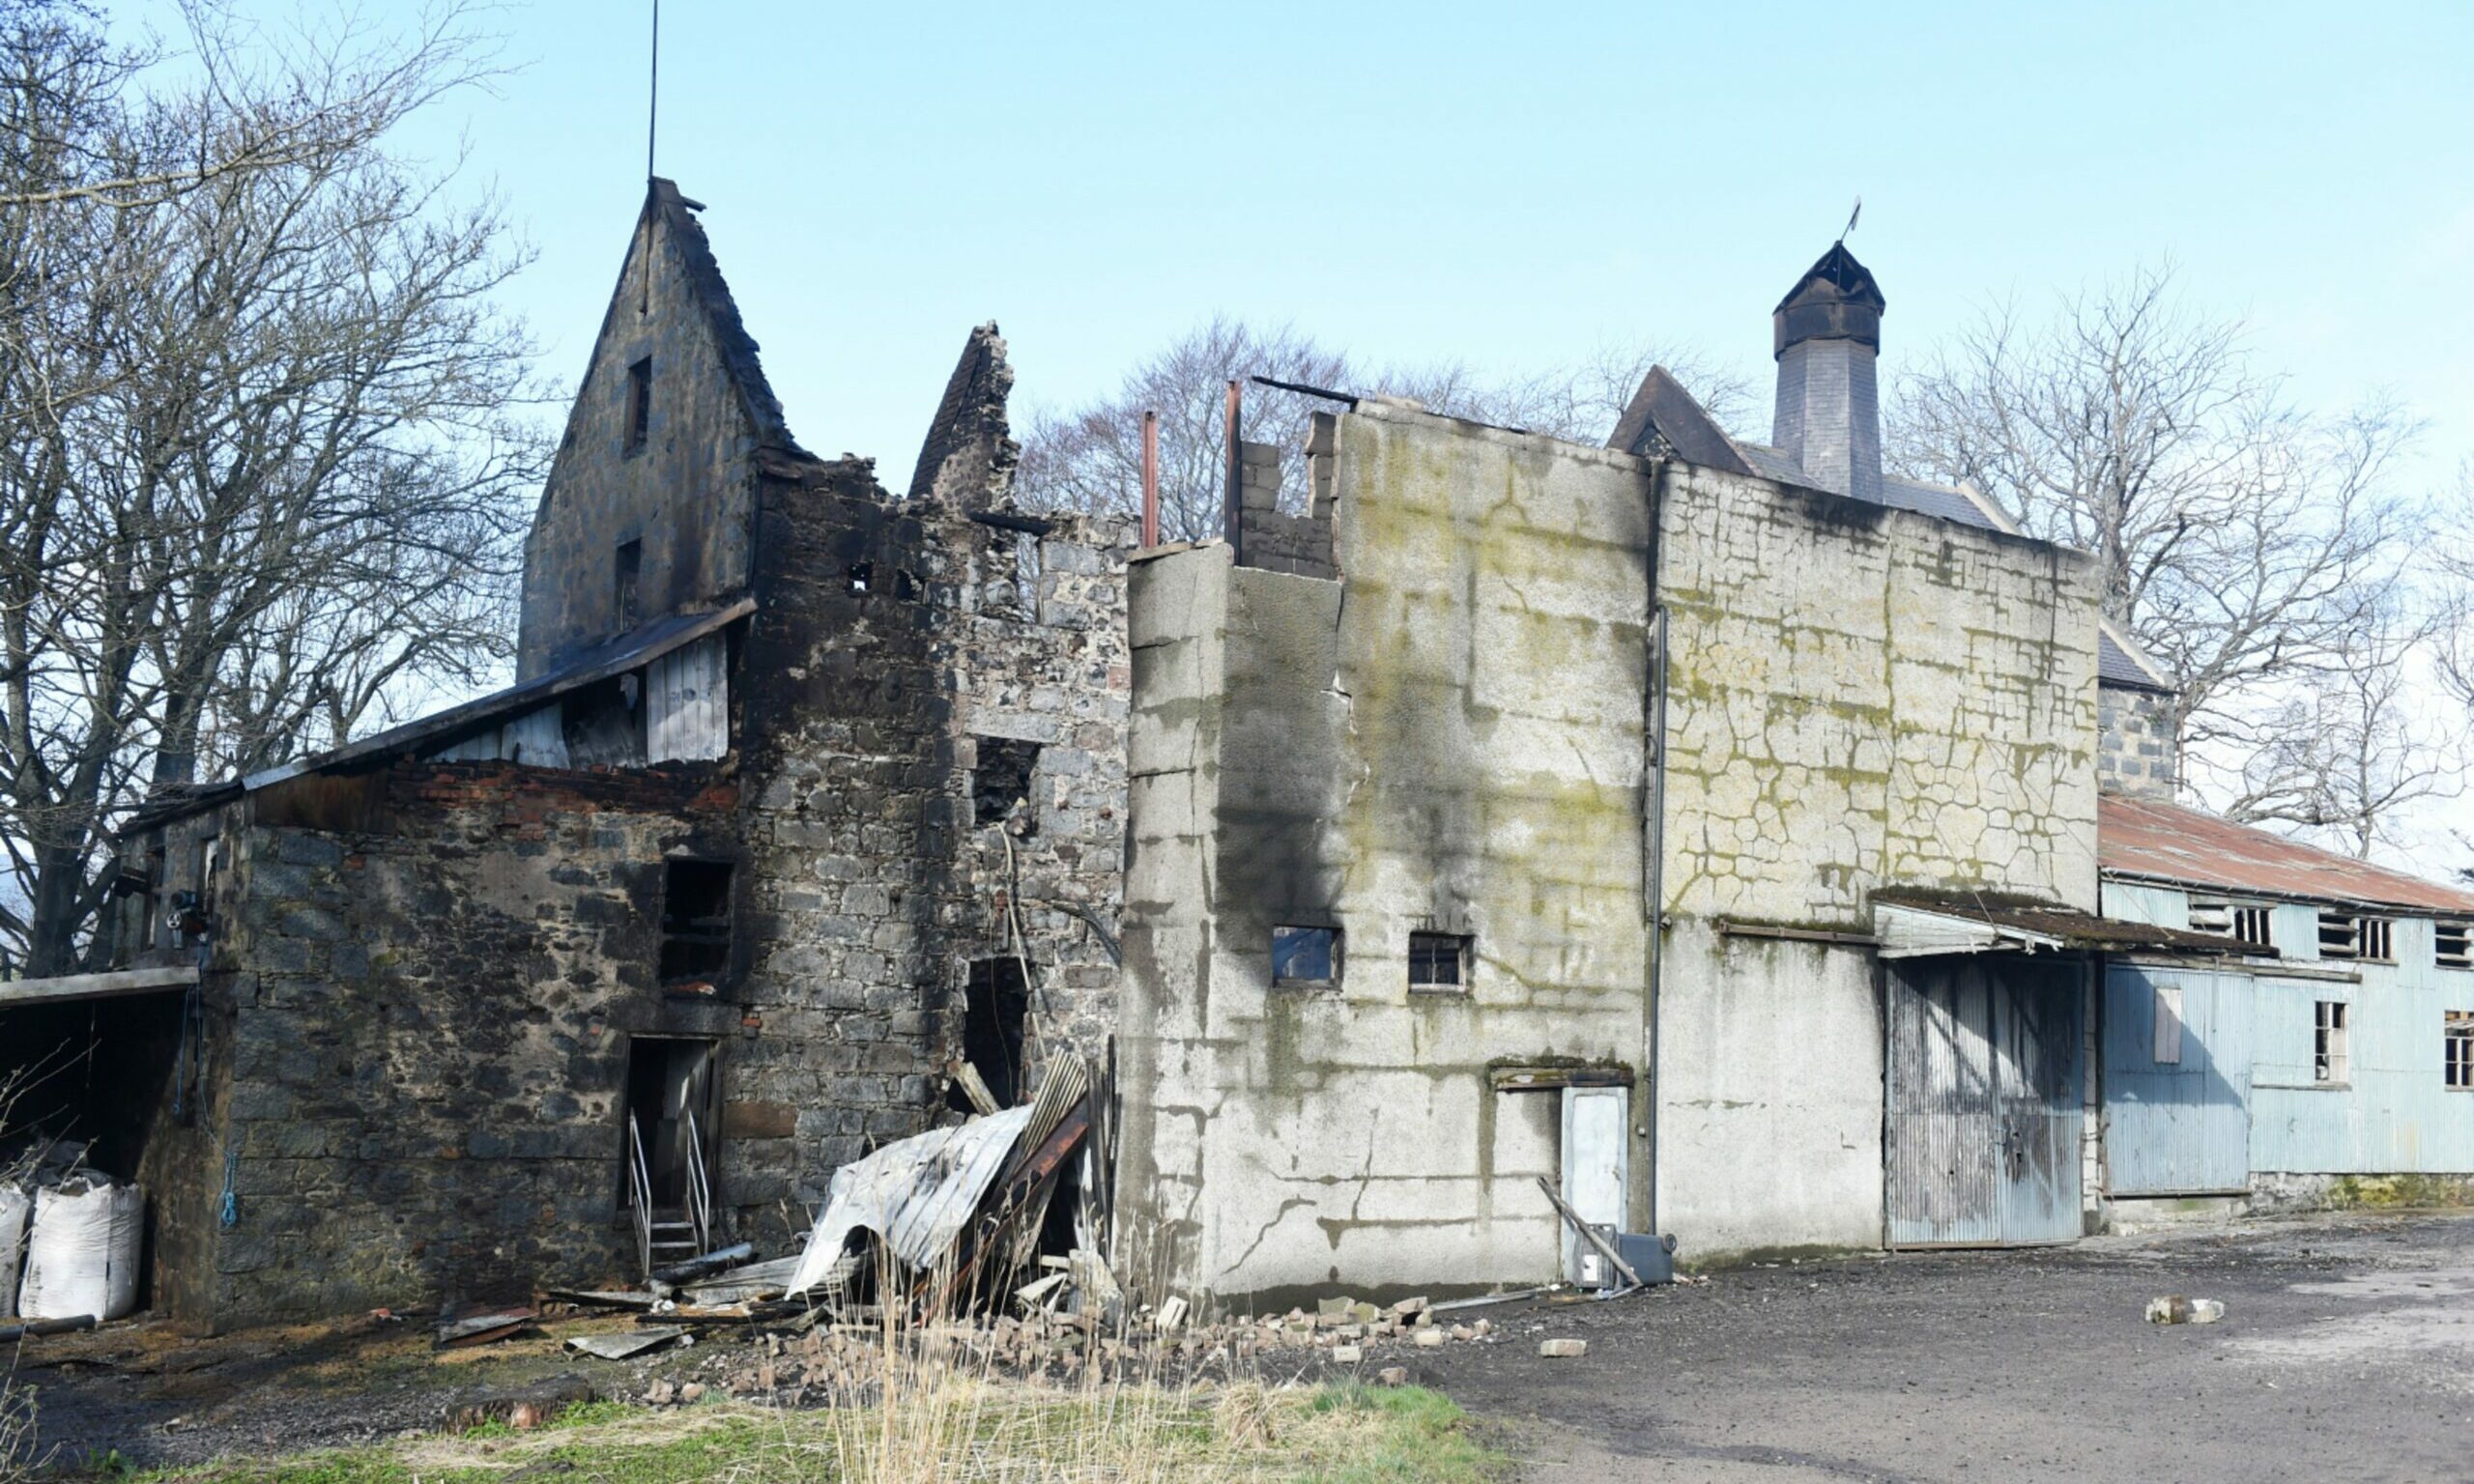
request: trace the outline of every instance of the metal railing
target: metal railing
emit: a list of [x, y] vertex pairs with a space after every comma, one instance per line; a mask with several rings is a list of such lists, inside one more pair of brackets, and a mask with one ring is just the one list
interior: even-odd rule
[[711, 1195], [700, 1127], [692, 1110], [685, 1113], [687, 1133], [686, 1141], [689, 1217], [692, 1223], [699, 1255], [715, 1250], [711, 1227]]
[[648, 1276], [652, 1269], [652, 1208], [650, 1184], [640, 1128], [634, 1114], [630, 1111], [627, 1121], [629, 1148], [627, 1169], [641, 1270]]

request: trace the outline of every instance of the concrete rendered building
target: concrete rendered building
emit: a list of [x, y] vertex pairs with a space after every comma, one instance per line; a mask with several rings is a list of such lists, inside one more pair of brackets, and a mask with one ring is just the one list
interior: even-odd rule
[[1547, 1281], [1578, 1270], [1580, 1251], [1537, 1185], [1554, 1182], [1594, 1224], [1676, 1235], [1687, 1261], [1891, 1245], [2067, 1241], [2098, 1218], [2090, 1047], [2099, 956], [2127, 950], [2213, 963], [2229, 945], [2174, 926], [2100, 919], [2099, 776], [2143, 769], [2137, 738], [2104, 733], [2158, 677], [2099, 621], [2091, 559], [2022, 534], [1971, 493], [1892, 479], [1881, 471], [1874, 374], [1884, 297], [1843, 244], [1815, 263], [1774, 313], [1779, 389], [1772, 445], [1730, 440], [1663, 371], [1654, 372], [1605, 449], [1429, 414], [1411, 404], [1361, 397], [1319, 418], [1308, 446], [1311, 512], [1273, 516], [1273, 451], [1248, 447], [1230, 542], [1138, 556], [1132, 575], [1134, 685], [1123, 1027], [1127, 1127], [1120, 1181], [1184, 1283], [1272, 1301], [1322, 1287], [1453, 1290]]

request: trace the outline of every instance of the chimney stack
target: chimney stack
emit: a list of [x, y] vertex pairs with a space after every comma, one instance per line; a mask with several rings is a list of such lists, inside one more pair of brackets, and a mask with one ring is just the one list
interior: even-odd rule
[[1884, 300], [1870, 272], [1839, 242], [1805, 273], [1773, 312], [1775, 357], [1778, 368], [1772, 442], [1789, 454], [1816, 487], [1877, 502], [1882, 499], [1882, 466], [1876, 369]]

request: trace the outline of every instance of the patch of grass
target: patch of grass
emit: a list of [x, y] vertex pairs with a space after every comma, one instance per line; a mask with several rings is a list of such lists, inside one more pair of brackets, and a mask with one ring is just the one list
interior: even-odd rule
[[901, 1395], [891, 1414], [879, 1408], [771, 1413], [732, 1405], [654, 1412], [608, 1402], [576, 1404], [537, 1433], [497, 1428], [362, 1448], [175, 1470], [149, 1475], [147, 1484], [496, 1484], [520, 1469], [530, 1477], [567, 1472], [595, 1484], [695, 1484], [723, 1477], [734, 1484], [935, 1484], [1044, 1479], [1160, 1484], [1294, 1480], [1329, 1484], [1480, 1484], [1505, 1476], [1506, 1459], [1476, 1437], [1457, 1407], [1431, 1390], [1346, 1386], [1274, 1391], [1251, 1385], [1175, 1391], [1135, 1385], [1060, 1389], [948, 1377], [932, 1402]]

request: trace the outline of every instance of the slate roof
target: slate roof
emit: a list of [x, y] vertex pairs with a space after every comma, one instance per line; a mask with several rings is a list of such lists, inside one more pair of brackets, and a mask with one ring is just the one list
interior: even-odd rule
[[2099, 801], [2099, 867], [2105, 873], [2227, 892], [2342, 904], [2402, 908], [2436, 913], [2474, 913], [2474, 892], [2427, 881], [2179, 805], [2105, 793]]

